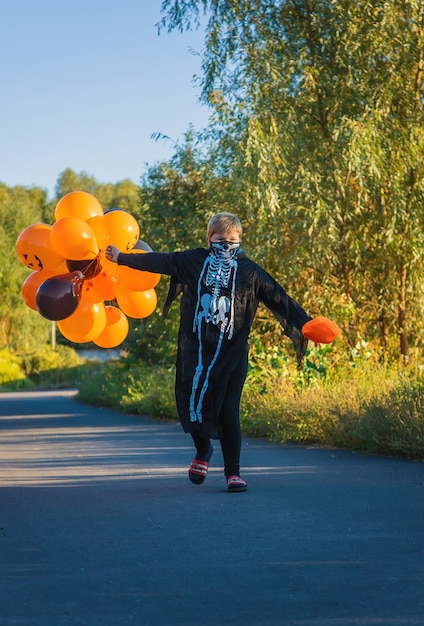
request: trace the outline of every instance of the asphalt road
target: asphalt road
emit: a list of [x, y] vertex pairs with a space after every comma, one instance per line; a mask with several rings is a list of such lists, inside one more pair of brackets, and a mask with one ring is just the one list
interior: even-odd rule
[[208, 479], [201, 487], [190, 484], [186, 471], [193, 455], [190, 437], [183, 434], [178, 424], [157, 422], [79, 403], [72, 392], [0, 393], [0, 624], [40, 626], [84, 625], [201, 626], [232, 625], [331, 626], [424, 624], [424, 464], [396, 459], [364, 456], [348, 451], [277, 445], [245, 438], [242, 451], [243, 477], [249, 482], [248, 493], [227, 493], [222, 470], [222, 455], [217, 447]]

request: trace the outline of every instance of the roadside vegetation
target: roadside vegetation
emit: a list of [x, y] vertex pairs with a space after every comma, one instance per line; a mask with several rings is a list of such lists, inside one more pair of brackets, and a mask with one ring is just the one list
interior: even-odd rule
[[[54, 198], [49, 199], [44, 189], [0, 186], [0, 252], [5, 260], [0, 270], [0, 391], [48, 386], [76, 386], [83, 401], [165, 419], [177, 419], [173, 393], [178, 304], [174, 304], [166, 320], [157, 312], [143, 320], [132, 319], [120, 359], [97, 364], [75, 354], [74, 346], [59, 336], [56, 349], [50, 348], [51, 324], [23, 303], [21, 287], [29, 272], [13, 252], [18, 234], [31, 223], [53, 223], [56, 203], [67, 193], [81, 189], [95, 195], [105, 211], [118, 207], [133, 214], [140, 226], [140, 237], [156, 251], [178, 250], [205, 245], [205, 227], [212, 214], [225, 210], [238, 214], [244, 225], [243, 248], [285, 287], [311, 316], [325, 315], [337, 321], [342, 333], [332, 346], [311, 347], [300, 371], [296, 368], [290, 347], [273, 317], [260, 307], [251, 337], [250, 366], [242, 402], [242, 422], [245, 433], [277, 441], [336, 446], [424, 460], [424, 210], [424, 38], [422, 1], [344, 0], [340, 2], [198, 1], [164, 1], [160, 30], [180, 31], [194, 27], [206, 11], [205, 44], [202, 54], [201, 99], [211, 112], [209, 128], [198, 131], [190, 127], [169, 160], [149, 166], [140, 175], [139, 186], [128, 180], [113, 184], [100, 183], [88, 174], [67, 169], [59, 175]], [[157, 287], [158, 303], [163, 304], [169, 282], [164, 278]]]
[[[251, 348], [250, 367], [242, 399], [241, 420], [243, 431], [247, 436], [268, 438], [271, 442], [321, 445], [396, 456], [424, 461], [424, 377], [416, 364], [405, 365], [375, 362], [368, 353], [342, 365], [332, 364], [332, 349], [312, 347], [301, 370], [287, 356], [266, 350], [259, 344]], [[56, 352], [47, 347], [42, 353], [19, 357], [4, 350], [0, 351], [1, 377], [0, 391], [77, 387], [80, 401], [100, 406], [107, 406], [126, 413], [145, 415], [165, 420], [177, 420], [174, 396], [174, 365], [152, 364], [130, 356], [104, 362], [87, 360], [68, 347], [62, 346]]]
[[76, 387], [80, 378], [82, 370], [87, 367], [86, 359], [81, 358], [73, 348], [66, 346], [60, 346], [53, 351], [47, 344], [42, 351], [33, 351], [22, 354], [12, 352], [5, 348], [0, 349], [0, 392], [33, 390], [43, 388], [62, 388]]

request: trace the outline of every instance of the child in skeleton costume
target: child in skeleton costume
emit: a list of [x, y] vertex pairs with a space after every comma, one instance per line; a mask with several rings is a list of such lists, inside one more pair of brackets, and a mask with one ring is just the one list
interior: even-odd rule
[[308, 341], [302, 333], [302, 327], [312, 319], [264, 269], [250, 259], [240, 248], [242, 229], [239, 219], [228, 213], [219, 213], [210, 220], [207, 233], [208, 249], [200, 248], [181, 252], [165, 253], [154, 252], [138, 255], [121, 253], [111, 245], [105, 253], [110, 260], [129, 267], [171, 276], [170, 290], [164, 309], [165, 316], [173, 300], [182, 292], [175, 389], [177, 408], [183, 429], [192, 436], [197, 452], [189, 470], [189, 479], [197, 485], [205, 480], [213, 450], [210, 439], [220, 439], [227, 485], [229, 491], [245, 491], [248, 485], [240, 477], [241, 433], [239, 415], [240, 399], [247, 372], [248, 352], [248, 338], [257, 308], [260, 302], [269, 308], [281, 323], [285, 333], [293, 342], [299, 363], [304, 355]]

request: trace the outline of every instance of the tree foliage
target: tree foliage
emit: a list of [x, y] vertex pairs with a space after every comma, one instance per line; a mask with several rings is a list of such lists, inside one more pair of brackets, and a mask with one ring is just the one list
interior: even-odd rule
[[[8, 255], [20, 230], [37, 221], [53, 222], [55, 202], [69, 191], [82, 190], [95, 194], [105, 209], [119, 207], [132, 213], [141, 225], [141, 236], [156, 250], [181, 249], [204, 244], [207, 220], [216, 211], [229, 210], [239, 214], [244, 224], [244, 249], [279, 279], [313, 316], [319, 312], [335, 318], [343, 327], [345, 337], [353, 348], [364, 337], [378, 340], [384, 352], [395, 349], [406, 358], [410, 344], [420, 347], [424, 328], [423, 302], [424, 176], [424, 5], [418, 0], [212, 0], [163, 0], [160, 28], [188, 30], [206, 23], [202, 70], [202, 99], [212, 110], [209, 128], [199, 134], [189, 128], [182, 144], [177, 144], [171, 160], [151, 166], [141, 178], [140, 190], [129, 180], [114, 185], [99, 183], [92, 176], [67, 169], [58, 178], [55, 199], [48, 203], [43, 190], [0, 187], [0, 248]], [[14, 334], [6, 324], [6, 310], [18, 315], [21, 274], [26, 271], [15, 258], [10, 269], [0, 274], [0, 282], [5, 296], [0, 307], [1, 342], [10, 341]], [[152, 319], [139, 324], [152, 349], [156, 349]], [[164, 296], [167, 281], [160, 281], [159, 292]]]
[[10, 188], [0, 183], [0, 253], [4, 261], [0, 269], [0, 291], [2, 295], [0, 302], [0, 347], [8, 347], [15, 350], [27, 350], [32, 349], [37, 341], [47, 342], [50, 328], [47, 321], [38, 316], [24, 304], [21, 295], [22, 284], [30, 272], [23, 265], [15, 253], [15, 243], [20, 232], [29, 225], [44, 221], [49, 212], [46, 192], [38, 188], [27, 189], [20, 186]]
[[215, 109], [215, 136], [227, 156], [227, 174], [236, 181], [252, 217], [255, 247], [275, 272], [284, 267], [285, 273], [303, 292], [303, 302], [310, 301], [309, 310], [320, 309], [338, 316], [352, 345], [363, 335], [378, 336], [384, 349], [388, 350], [391, 338], [400, 337], [400, 352], [406, 357], [409, 338], [416, 343], [422, 331], [422, 264], [424, 171], [423, 166], [424, 129], [423, 86], [424, 56], [424, 9], [421, 0], [364, 0], [274, 0], [189, 0], [182, 2], [166, 0], [162, 3], [163, 19], [160, 27], [183, 30], [195, 26], [205, 13], [207, 17], [203, 63], [203, 99]]
[[55, 195], [57, 200], [67, 194], [78, 190], [93, 194], [98, 199], [104, 210], [115, 208], [119, 208], [133, 214], [137, 212], [138, 200], [138, 186], [128, 179], [119, 182], [115, 184], [109, 183], [100, 183], [92, 176], [84, 172], [76, 173], [68, 167], [59, 175], [55, 189]]

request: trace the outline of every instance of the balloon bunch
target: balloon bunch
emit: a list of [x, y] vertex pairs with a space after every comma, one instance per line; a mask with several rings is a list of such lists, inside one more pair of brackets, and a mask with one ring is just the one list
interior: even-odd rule
[[142, 254], [151, 251], [150, 247], [139, 239], [139, 226], [134, 217], [122, 209], [111, 209], [104, 212], [100, 203], [92, 194], [76, 191], [64, 196], [56, 205], [54, 225], [40, 223], [29, 226], [20, 233], [16, 243], [16, 250], [20, 259], [32, 272], [23, 283], [22, 296], [26, 305], [39, 313], [46, 319], [57, 322], [58, 328], [64, 337], [75, 343], [93, 342], [101, 348], [117, 347], [127, 337], [129, 326], [128, 318], [145, 318], [153, 313], [157, 304], [155, 288], [160, 279], [160, 275], [136, 270], [110, 262], [105, 258], [105, 249], [109, 243], [129, 253]]

